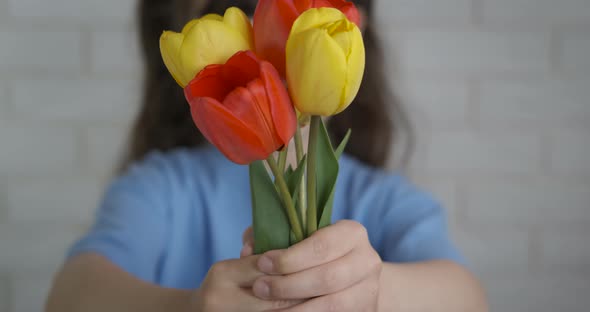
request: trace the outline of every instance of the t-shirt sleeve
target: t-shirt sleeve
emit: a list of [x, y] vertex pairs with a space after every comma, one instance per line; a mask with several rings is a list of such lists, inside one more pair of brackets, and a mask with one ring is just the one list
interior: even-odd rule
[[160, 154], [152, 154], [144, 161], [131, 167], [125, 174], [115, 179], [108, 188], [97, 211], [95, 221], [90, 230], [69, 250], [68, 257], [84, 253], [96, 253], [105, 257], [126, 271], [143, 280], [153, 282], [156, 278], [157, 267], [164, 250], [167, 232], [167, 202], [164, 195], [168, 193], [166, 179], [166, 162]]
[[380, 241], [380, 253], [384, 261], [403, 263], [433, 260], [450, 260], [464, 265], [464, 260], [450, 239], [448, 230], [446, 213], [443, 207], [428, 194], [418, 189], [406, 181], [401, 183], [394, 191], [389, 190], [390, 198], [383, 214]]

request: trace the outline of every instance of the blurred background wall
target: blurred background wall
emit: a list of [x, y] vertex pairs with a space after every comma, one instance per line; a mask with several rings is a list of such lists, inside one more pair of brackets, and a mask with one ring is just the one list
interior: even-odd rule
[[[590, 304], [590, 23], [590, 0], [380, 0], [378, 21], [390, 61], [392, 80], [410, 111], [419, 139], [410, 172], [416, 181], [436, 194], [449, 208], [452, 233], [488, 289], [494, 311], [588, 311]], [[135, 0], [0, 0], [0, 312], [39, 312], [53, 273], [58, 267], [67, 246], [87, 228], [100, 194], [111, 173], [139, 99], [140, 69], [132, 19]]]

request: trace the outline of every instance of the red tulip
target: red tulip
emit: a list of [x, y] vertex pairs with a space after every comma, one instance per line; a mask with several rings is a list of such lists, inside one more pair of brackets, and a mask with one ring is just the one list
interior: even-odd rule
[[297, 124], [296, 115], [288, 94], [278, 73], [271, 63], [260, 60], [252, 51], [243, 51], [235, 54], [224, 65], [209, 65], [198, 74], [185, 88], [185, 95], [190, 105], [193, 120], [203, 135], [229, 159], [237, 164], [248, 164], [254, 161], [268, 158], [270, 154], [288, 144], [295, 132]]
[[284, 78], [286, 65], [285, 56], [285, 49], [287, 40], [294, 22], [302, 13], [311, 8], [330, 7], [338, 9], [344, 13], [350, 21], [360, 26], [360, 16], [359, 12], [353, 3], [343, 0], [260, 0], [256, 8], [253, 25], [256, 51], [259, 56], [271, 62], [277, 69]]

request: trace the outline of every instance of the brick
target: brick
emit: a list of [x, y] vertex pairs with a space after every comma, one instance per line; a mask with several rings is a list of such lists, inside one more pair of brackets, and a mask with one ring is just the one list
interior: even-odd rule
[[13, 31], [1, 30], [0, 33], [0, 63], [0, 69], [17, 69], [54, 70], [58, 71], [69, 70], [79, 70], [81, 65], [80, 38], [80, 33], [75, 31], [60, 32], [46, 31]]
[[588, 295], [588, 290], [590, 286], [589, 280], [584, 278], [578, 278], [564, 277], [546, 273], [534, 276], [530, 275], [516, 274], [507, 277], [503, 275], [498, 277], [493, 275], [488, 278], [484, 278], [484, 285], [488, 291], [489, 300], [491, 305], [490, 311], [547, 312], [563, 311], [568, 312], [580, 312], [587, 311], [587, 308], [590, 304], [590, 298]]
[[98, 201], [102, 193], [102, 187], [98, 181], [93, 181], [89, 179], [80, 179], [70, 180], [60, 179], [58, 180], [36, 179], [32, 181], [12, 182], [5, 188], [4, 192], [6, 205], [8, 209], [8, 217], [11, 222], [61, 222], [73, 224], [85, 224], [91, 220]]
[[590, 35], [586, 34], [568, 34], [564, 36], [560, 64], [567, 70], [573, 72], [590, 72], [590, 58], [587, 56], [590, 55]]
[[482, 0], [482, 10], [485, 20], [490, 22], [515, 21], [522, 23], [538, 23], [543, 24], [552, 23], [562, 23], [587, 22], [588, 14], [590, 11], [590, 3], [586, 0], [565, 0], [561, 1], [547, 0]]
[[512, 134], [486, 134], [454, 131], [433, 133], [427, 157], [427, 169], [435, 171], [455, 174], [461, 172], [472, 173], [535, 173], [540, 167], [540, 141], [538, 137], [532, 135]]
[[129, 130], [124, 127], [102, 127], [100, 128], [92, 128], [88, 130], [88, 135], [87, 139], [89, 160], [89, 167], [97, 172], [105, 173], [109, 174], [114, 172], [124, 152], [125, 143], [126, 143], [129, 136]]
[[541, 81], [497, 81], [484, 83], [481, 89], [481, 95], [479, 111], [479, 119], [484, 123], [493, 126], [504, 124], [521, 125], [525, 124], [545, 127], [553, 125], [560, 126], [567, 126], [573, 123], [586, 124], [590, 121], [590, 105], [587, 104], [590, 97], [590, 79], [571, 80], [561, 79], [546, 79]]
[[98, 120], [103, 121], [128, 121], [134, 116], [138, 105], [139, 93], [138, 82], [133, 80], [64, 80], [55, 79], [51, 80], [19, 80], [14, 83], [13, 98], [15, 113], [25, 118], [37, 120], [73, 121], [78, 122]]
[[[590, 229], [586, 228], [578, 231], [570, 231], [566, 228], [561, 228], [557, 230], [549, 231], [543, 231], [541, 240], [542, 250], [539, 261], [542, 266], [542, 270], [551, 271], [560, 271], [564, 274], [568, 273], [573, 276], [585, 276], [590, 282], [590, 269], [587, 264], [590, 263], [590, 244], [588, 244], [588, 237], [590, 237]], [[586, 213], [590, 215], [590, 201], [587, 201], [586, 208]]]
[[20, 312], [43, 311], [45, 302], [51, 288], [52, 282], [52, 277], [49, 275], [40, 276], [34, 275], [26, 275], [22, 276], [18, 276], [14, 279], [13, 284], [14, 291], [12, 300], [13, 302], [13, 307], [12, 312]]
[[425, 82], [411, 81], [403, 88], [399, 88], [404, 105], [416, 114], [418, 118], [423, 119], [433, 127], [443, 127], [455, 126], [458, 124], [465, 124], [467, 117], [469, 104], [469, 91], [466, 83], [437, 81], [435, 82]]
[[453, 234], [456, 243], [465, 256], [469, 267], [479, 274], [496, 273], [500, 272], [507, 275], [516, 272], [526, 271], [529, 263], [529, 253], [528, 255], [530, 241], [527, 232], [515, 229], [502, 228], [502, 230], [492, 231], [487, 231], [478, 229], [460, 230]]
[[133, 16], [135, 5], [135, 1], [129, 0], [113, 0], [91, 1], [65, 0], [54, 0], [50, 1], [40, 0], [9, 0], [9, 6], [11, 15], [18, 17], [40, 17], [61, 18], [65, 17], [80, 20], [85, 20], [88, 18], [102, 19], [106, 18], [127, 19]]
[[113, 32], [95, 32], [92, 36], [92, 46], [91, 50], [92, 56], [92, 68], [93, 72], [102, 73], [115, 73], [119, 72], [128, 73], [139, 73], [141, 65], [140, 56], [136, 39], [136, 33], [132, 32]]
[[454, 31], [450, 32], [422, 31], [407, 31], [397, 38], [395, 34], [389, 35], [389, 44], [398, 59], [398, 64], [402, 64], [402, 68], [408, 71], [429, 71], [461, 74], [476, 74], [480, 75], [484, 72], [499, 73], [510, 73], [546, 71], [549, 65], [549, 39], [546, 34], [531, 32], [504, 32]]
[[7, 115], [10, 108], [8, 101], [8, 87], [5, 82], [0, 81], [0, 120], [8, 118], [5, 116]]
[[470, 184], [466, 190], [468, 220], [476, 226], [489, 225], [503, 226], [526, 227], [533, 225], [550, 225], [554, 227], [582, 224], [590, 224], [590, 184], [562, 181], [554, 179], [550, 181], [539, 179], [535, 181], [509, 181], [503, 180], [498, 182], [488, 183], [479, 182]]
[[0, 125], [0, 165], [0, 177], [4, 175], [28, 175], [33, 174], [37, 175], [48, 174], [53, 174], [62, 175], [66, 172], [71, 172], [74, 168], [76, 157], [75, 137], [73, 129], [57, 128], [52, 128], [40, 126], [24, 125], [15, 126], [7, 125]]
[[9, 311], [10, 303], [11, 292], [10, 287], [10, 283], [8, 277], [4, 276], [0, 276], [0, 311]]
[[470, 21], [471, 9], [471, 0], [389, 0], [387, 1], [377, 1], [376, 7], [377, 19], [385, 23], [392, 22], [396, 23], [400, 22], [421, 23], [429, 23], [433, 21], [455, 22], [459, 21], [466, 22]]
[[551, 168], [555, 173], [570, 174], [590, 174], [590, 138], [588, 135], [588, 131], [560, 131], [552, 134], [551, 143]]
[[64, 259], [67, 250], [75, 240], [82, 236], [82, 229], [69, 226], [64, 223], [53, 223], [27, 222], [25, 223], [19, 223], [3, 224], [0, 228], [0, 260], [0, 274], [22, 274], [28, 272], [42, 272], [52, 273], [60, 266]]

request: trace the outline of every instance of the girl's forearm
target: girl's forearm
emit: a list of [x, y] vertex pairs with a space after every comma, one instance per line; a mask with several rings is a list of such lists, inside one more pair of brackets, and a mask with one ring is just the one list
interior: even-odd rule
[[487, 301], [483, 289], [475, 277], [464, 268], [450, 261], [431, 261], [419, 263], [401, 264], [384, 263], [381, 275], [381, 280], [379, 304], [379, 311], [388, 312], [392, 311], [401, 312], [435, 311], [440, 312], [480, 312], [488, 311]]
[[147, 312], [177, 311], [181, 312], [190, 311], [190, 304], [191, 292], [187, 291], [163, 288], [138, 280], [117, 267], [101, 256], [88, 254], [79, 256], [69, 261], [57, 276], [46, 304], [45, 312], [101, 312], [105, 311], [114, 312], [132, 312], [136, 311]]

